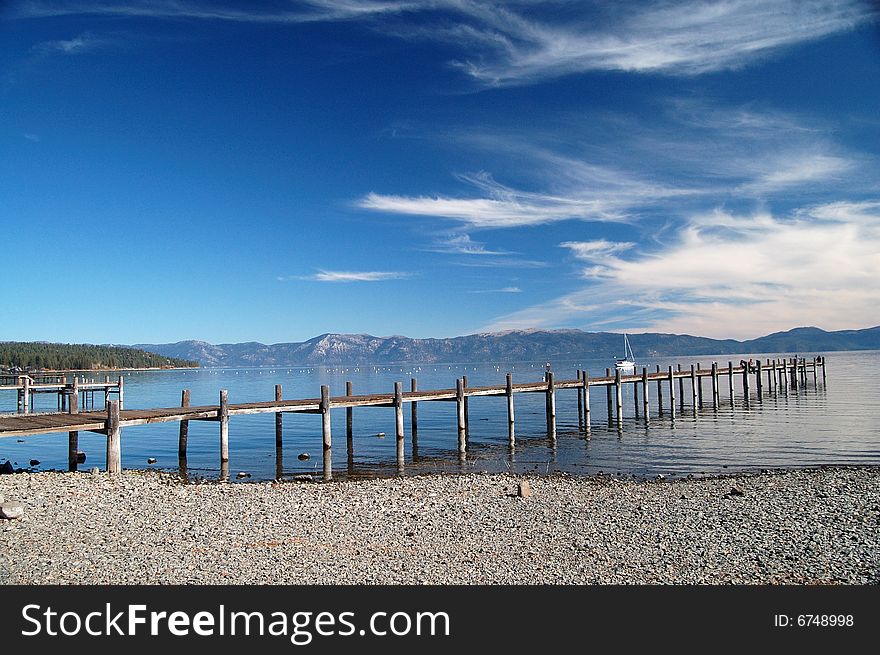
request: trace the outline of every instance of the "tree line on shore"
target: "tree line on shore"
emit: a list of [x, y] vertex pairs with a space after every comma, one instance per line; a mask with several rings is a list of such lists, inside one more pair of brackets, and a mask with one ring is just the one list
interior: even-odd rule
[[37, 342], [0, 342], [0, 367], [9, 370], [88, 370], [101, 369], [199, 367], [198, 362], [165, 356], [134, 348], [100, 345], [78, 344], [64, 344]]

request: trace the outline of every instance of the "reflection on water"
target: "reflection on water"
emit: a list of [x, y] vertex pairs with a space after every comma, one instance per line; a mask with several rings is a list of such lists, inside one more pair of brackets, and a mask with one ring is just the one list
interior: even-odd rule
[[[734, 376], [732, 389], [726, 377], [719, 378], [718, 407], [714, 406], [711, 379], [704, 378], [695, 395], [688, 380], [677, 386], [675, 418], [669, 411], [669, 385], [649, 385], [650, 420], [644, 421], [643, 397], [627, 384], [622, 392], [623, 423], [620, 427], [607, 407], [605, 390], [593, 387], [590, 394], [588, 430], [576, 390], [557, 391], [555, 436], [547, 431], [544, 394], [515, 394], [515, 446], [510, 447], [505, 396], [468, 398], [467, 454], [459, 454], [455, 402], [421, 402], [418, 406], [418, 434], [411, 436], [411, 411], [404, 409], [405, 440], [397, 445], [394, 408], [354, 408], [351, 441], [347, 437], [345, 409], [332, 410], [333, 457], [322, 458], [321, 418], [314, 414], [284, 414], [280, 449], [276, 447], [276, 421], [274, 414], [233, 416], [229, 424], [230, 462], [221, 467], [219, 460], [219, 427], [213, 422], [189, 421], [187, 459], [178, 460], [178, 423], [167, 423], [125, 428], [121, 439], [124, 468], [164, 468], [194, 478], [238, 480], [238, 471], [250, 473], [244, 480], [303, 479], [323, 480], [447, 472], [500, 472], [634, 475], [638, 477], [701, 475], [769, 468], [843, 464], [880, 464], [880, 351], [827, 353], [828, 385], [808, 373], [807, 384], [794, 389], [765, 387], [760, 403], [751, 389], [751, 402], [745, 403], [741, 377]], [[322, 384], [329, 384], [332, 395], [343, 395], [350, 380], [355, 393], [392, 392], [397, 380], [410, 389], [410, 378], [417, 377], [419, 389], [453, 388], [456, 378], [467, 374], [469, 386], [504, 385], [509, 370], [515, 383], [540, 380], [544, 371], [544, 363], [490, 364], [315, 368], [216, 369], [126, 373], [126, 408], [179, 406], [182, 389], [190, 389], [192, 405], [216, 404], [220, 389], [228, 389], [230, 403], [274, 399], [274, 385], [281, 383], [284, 398], [317, 398]], [[67, 434], [0, 439], [0, 457], [26, 469], [31, 459], [40, 460], [39, 469], [67, 469]], [[105, 437], [81, 431], [78, 447], [88, 454], [88, 466], [104, 467]], [[603, 375], [607, 361], [552, 362], [556, 380], [575, 378], [578, 368]], [[650, 370], [680, 365], [687, 371], [695, 361], [684, 357], [639, 361]], [[717, 360], [720, 371], [744, 356], [699, 356], [704, 369]], [[15, 411], [15, 393], [0, 394], [0, 411]], [[37, 397], [37, 411], [54, 411], [55, 398]], [[773, 358], [786, 355], [771, 353], [745, 356]], [[662, 392], [663, 414], [658, 414], [658, 391]], [[147, 457], [158, 460], [148, 467]]]

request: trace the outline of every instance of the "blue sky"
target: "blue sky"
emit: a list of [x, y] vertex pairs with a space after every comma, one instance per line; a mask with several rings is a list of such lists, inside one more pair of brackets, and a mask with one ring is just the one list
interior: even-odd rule
[[497, 3], [462, 0], [322, 0], [252, 3], [179, 1], [55, 2], [8, 2], [0, 12], [0, 238], [3, 255], [1, 340], [132, 343], [201, 339], [213, 342], [302, 340], [327, 331], [436, 337], [521, 328], [650, 331], [747, 338], [802, 325], [842, 329], [880, 325], [880, 23], [872, 3], [756, 1], [607, 3], [525, 0]]

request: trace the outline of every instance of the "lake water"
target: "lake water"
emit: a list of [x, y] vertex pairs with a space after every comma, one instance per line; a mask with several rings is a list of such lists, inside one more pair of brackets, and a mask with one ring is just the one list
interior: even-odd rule
[[[405, 403], [406, 446], [404, 468], [397, 468], [394, 411], [389, 408], [354, 408], [354, 453], [347, 454], [344, 409], [332, 410], [334, 478], [471, 471], [630, 475], [647, 478], [662, 475], [671, 478], [757, 470], [839, 464], [880, 464], [880, 351], [827, 353], [827, 384], [814, 385], [811, 371], [805, 388], [764, 394], [762, 402], [743, 403], [741, 379], [736, 375], [734, 404], [729, 402], [727, 378], [720, 378], [721, 405], [717, 411], [711, 407], [711, 380], [704, 379], [704, 409], [693, 411], [689, 381], [685, 381], [685, 409], [672, 420], [668, 412], [657, 416], [656, 382], [650, 385], [652, 420], [635, 419], [631, 385], [624, 385], [624, 428], [608, 424], [604, 389], [591, 388], [592, 428], [588, 434], [579, 426], [576, 390], [562, 390], [557, 393], [557, 433], [555, 441], [547, 436], [543, 394], [516, 394], [516, 448], [508, 448], [505, 397], [470, 398], [468, 455], [461, 459], [457, 451], [456, 408], [455, 402], [421, 402], [418, 407], [418, 440], [415, 448], [410, 435], [410, 408]], [[502, 385], [509, 370], [517, 383], [542, 379], [544, 362], [513, 364], [438, 364], [412, 366], [219, 369], [126, 372], [125, 409], [179, 406], [182, 388], [191, 389], [191, 404], [217, 404], [220, 389], [228, 389], [230, 403], [272, 400], [276, 383], [283, 384], [284, 398], [318, 398], [321, 384], [329, 384], [332, 395], [344, 395], [346, 379], [353, 382], [355, 394], [392, 391], [396, 380], [408, 391], [411, 377], [417, 377], [419, 390], [454, 388], [456, 378], [467, 374], [470, 385]], [[277, 477], [274, 414], [232, 416], [229, 423], [230, 471], [233, 480], [239, 471], [249, 472], [252, 480], [271, 480]], [[163, 423], [122, 429], [122, 467], [177, 470], [178, 423]], [[284, 446], [280, 467], [283, 478], [322, 472], [321, 416], [314, 414], [284, 414]], [[0, 461], [8, 459], [25, 469], [32, 458], [41, 462], [34, 470], [67, 469], [67, 434], [0, 438]], [[192, 421], [189, 425], [187, 473], [196, 478], [216, 478], [220, 473], [218, 423]], [[638, 360], [638, 367], [701, 364], [739, 362], [743, 354]], [[580, 368], [598, 377], [612, 361], [552, 361], [555, 379], [573, 379]], [[88, 456], [83, 469], [105, 466], [105, 437], [81, 431], [79, 446]], [[15, 392], [0, 392], [0, 412], [15, 411]], [[58, 405], [54, 394], [37, 398], [37, 411], [55, 411]], [[762, 359], [787, 356], [778, 352], [746, 355]], [[103, 394], [96, 393], [96, 407], [103, 403]], [[664, 385], [664, 402], [668, 407], [668, 385]], [[309, 460], [299, 460], [300, 453], [310, 453]]]

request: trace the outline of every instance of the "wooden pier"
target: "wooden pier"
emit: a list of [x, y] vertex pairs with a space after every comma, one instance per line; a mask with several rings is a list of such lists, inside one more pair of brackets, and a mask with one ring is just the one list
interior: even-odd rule
[[[647, 422], [651, 420], [650, 396], [655, 395], [657, 416], [667, 415], [674, 421], [677, 413], [685, 408], [685, 385], [690, 384], [690, 403], [696, 413], [704, 407], [703, 381], [709, 379], [712, 408], [719, 408], [719, 377], [728, 377], [731, 401], [734, 397], [734, 383], [739, 378], [743, 404], [761, 401], [766, 393], [784, 392], [806, 386], [811, 376], [814, 387], [818, 385], [818, 370], [824, 385], [826, 377], [825, 357], [817, 357], [809, 361], [804, 358], [779, 359], [719, 366], [715, 361], [708, 369], [699, 364], [684, 369], [680, 366], [648, 372], [647, 368], [626, 375], [606, 369], [603, 377], [592, 377], [585, 371], [578, 371], [576, 379], [556, 380], [552, 371], [546, 372], [544, 380], [514, 384], [511, 374], [507, 373], [505, 385], [469, 386], [466, 377], [457, 379], [454, 389], [418, 390], [414, 377], [407, 392], [399, 381], [390, 393], [354, 395], [351, 383], [346, 381], [346, 396], [330, 396], [329, 386], [322, 385], [319, 398], [283, 400], [281, 385], [276, 385], [274, 401], [230, 404], [226, 390], [220, 390], [218, 405], [190, 406], [189, 390], [182, 390], [180, 407], [125, 410], [123, 406], [124, 379], [121, 375], [116, 383], [81, 383], [77, 381], [31, 385], [27, 375], [15, 385], [0, 386], [0, 390], [17, 389], [23, 398], [17, 414], [0, 415], [0, 437], [35, 435], [63, 432], [69, 432], [69, 469], [77, 469], [76, 436], [80, 430], [107, 435], [106, 470], [112, 473], [121, 472], [121, 430], [127, 427], [164, 422], [180, 422], [179, 457], [185, 463], [189, 421], [219, 422], [221, 478], [228, 477], [229, 443], [228, 420], [237, 415], [275, 413], [276, 442], [279, 464], [282, 444], [282, 417], [284, 413], [309, 413], [322, 415], [323, 473], [325, 481], [332, 478], [332, 437], [330, 415], [332, 409], [346, 409], [346, 427], [349, 458], [352, 452], [352, 412], [354, 407], [387, 407], [395, 410], [398, 467], [403, 465], [404, 439], [403, 404], [411, 403], [411, 430], [414, 444], [418, 430], [417, 407], [418, 402], [444, 401], [456, 403], [458, 450], [463, 457], [467, 450], [468, 420], [468, 398], [497, 395], [506, 399], [508, 419], [508, 439], [511, 446], [515, 444], [514, 395], [520, 393], [544, 393], [548, 436], [555, 440], [557, 392], [570, 389], [577, 390], [579, 424], [588, 433], [591, 427], [590, 388], [605, 386], [608, 422], [622, 431], [624, 425], [622, 388], [632, 384], [636, 419]], [[32, 413], [29, 406], [29, 395], [43, 391], [63, 394], [68, 400], [65, 412]], [[104, 390], [105, 410], [81, 411], [79, 405], [80, 393], [91, 388]]]

